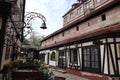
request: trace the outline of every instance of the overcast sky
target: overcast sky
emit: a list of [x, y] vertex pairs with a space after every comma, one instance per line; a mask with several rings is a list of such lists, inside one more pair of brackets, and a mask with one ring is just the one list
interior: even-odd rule
[[34, 19], [36, 20], [32, 21], [33, 23], [32, 27], [34, 30], [35, 31], [41, 34], [43, 34], [47, 36], [48, 35], [59, 29], [63, 27], [63, 20], [62, 16], [70, 9], [72, 4], [76, 2], [78, 0], [26, 0], [26, 12], [36, 12], [41, 14], [45, 16], [47, 20], [46, 25], [47, 23], [47, 29], [45, 30], [40, 29], [40, 27], [42, 23], [43, 22], [39, 19]]

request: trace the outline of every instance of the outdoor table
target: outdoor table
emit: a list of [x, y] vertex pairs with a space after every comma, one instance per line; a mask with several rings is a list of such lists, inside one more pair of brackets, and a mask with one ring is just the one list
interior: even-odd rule
[[41, 78], [42, 73], [39, 72], [35, 70], [15, 70], [17, 71], [13, 71], [12, 74], [12, 80], [22, 80], [29, 79], [36, 80], [40, 80]]

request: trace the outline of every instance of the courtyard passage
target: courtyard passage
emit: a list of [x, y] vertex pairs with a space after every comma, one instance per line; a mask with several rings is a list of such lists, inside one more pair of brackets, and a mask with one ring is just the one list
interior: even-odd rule
[[88, 80], [88, 79], [74, 75], [67, 73], [61, 72], [53, 69], [54, 76], [58, 76], [63, 77], [67, 80]]

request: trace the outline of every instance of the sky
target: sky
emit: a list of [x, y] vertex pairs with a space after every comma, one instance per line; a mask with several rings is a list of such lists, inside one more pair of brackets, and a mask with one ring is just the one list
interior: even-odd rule
[[25, 11], [28, 12], [36, 12], [41, 14], [44, 15], [47, 20], [46, 22], [47, 28], [48, 29], [42, 30], [44, 29], [40, 29], [41, 23], [42, 25], [42, 20], [38, 18], [35, 18], [32, 22], [32, 27], [34, 31], [43, 35], [47, 35], [46, 36], [50, 34], [63, 27], [63, 20], [62, 16], [70, 9], [72, 4], [76, 2], [78, 0], [26, 0], [26, 7]]

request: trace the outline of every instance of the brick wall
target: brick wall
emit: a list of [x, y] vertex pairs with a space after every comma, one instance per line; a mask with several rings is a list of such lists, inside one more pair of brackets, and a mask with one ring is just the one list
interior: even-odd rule
[[[82, 35], [91, 31], [93, 31], [97, 29], [107, 27], [111, 25], [116, 23], [120, 23], [120, 6], [116, 7], [113, 9], [107, 12], [102, 13], [106, 15], [106, 20], [102, 21], [101, 19], [101, 15], [103, 14], [101, 14], [98, 16], [85, 21], [85, 22], [82, 23], [78, 25], [79, 29], [77, 32], [76, 27], [78, 26], [75, 26], [72, 28], [65, 31], [54, 36], [54, 39], [52, 39], [52, 37], [48, 39], [45, 41], [43, 41], [42, 46], [42, 47], [46, 45], [46, 46], [54, 44], [58, 42], [63, 42], [61, 41], [67, 40], [71, 38], [72, 38]], [[63, 35], [64, 32], [64, 37]]]

